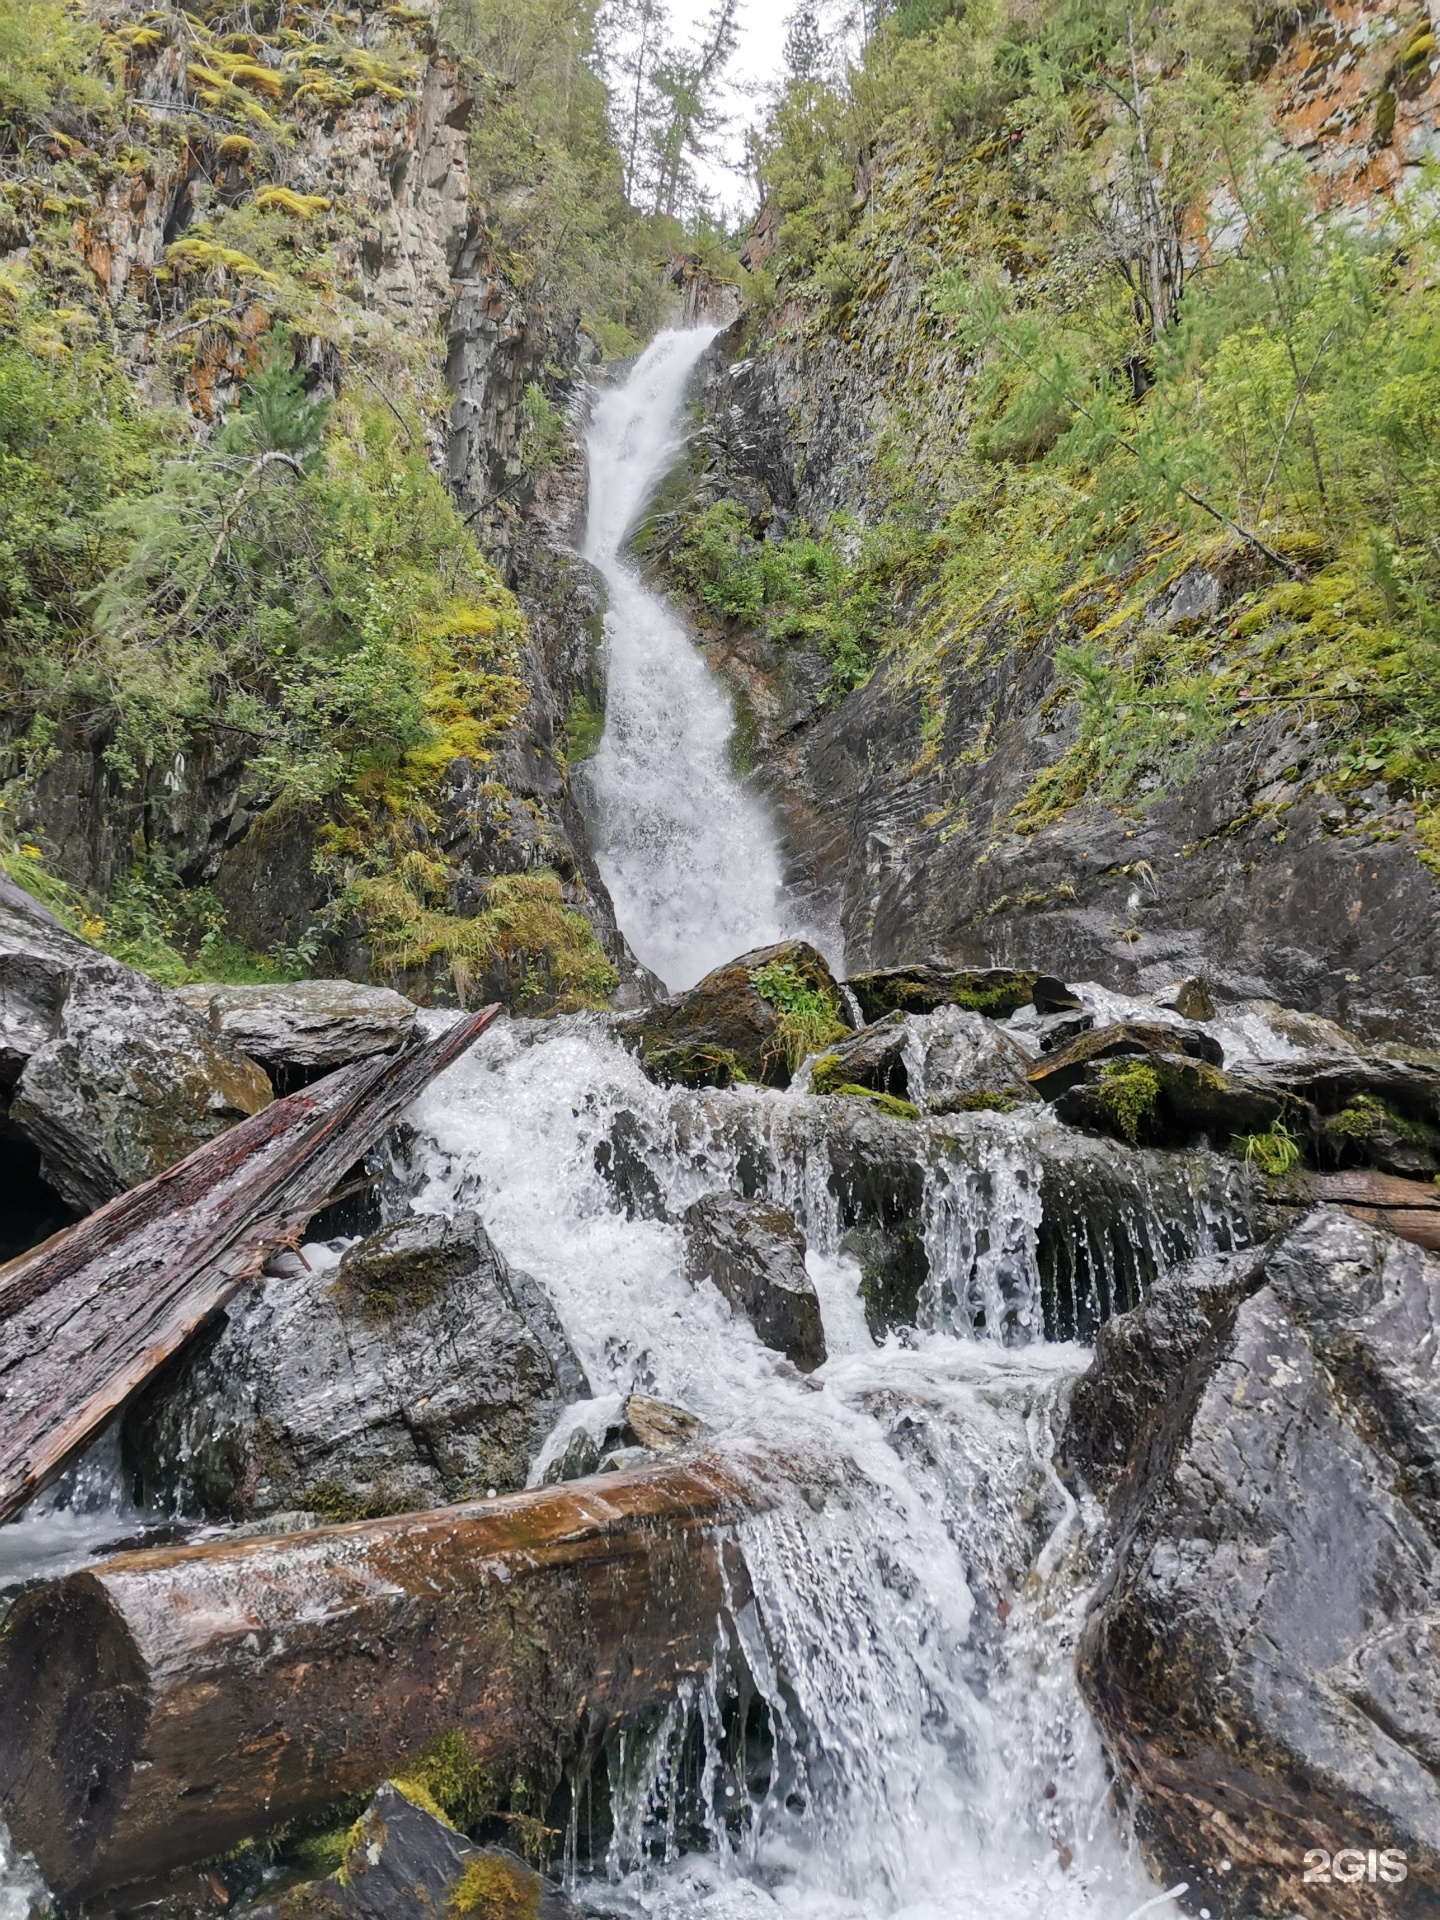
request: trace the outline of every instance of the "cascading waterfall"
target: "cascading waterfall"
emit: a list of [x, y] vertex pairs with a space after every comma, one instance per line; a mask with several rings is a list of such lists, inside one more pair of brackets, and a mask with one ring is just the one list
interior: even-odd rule
[[628, 381], [597, 399], [588, 434], [590, 498], [585, 554], [603, 576], [607, 592], [607, 708], [604, 734], [586, 776], [587, 809], [597, 860], [633, 951], [674, 991], [745, 949], [803, 929], [787, 911], [775, 834], [761, 802], [736, 779], [729, 764], [732, 707], [673, 611], [640, 578], [623, 547], [653, 492], [682, 449], [682, 396], [695, 363], [714, 335], [714, 329], [661, 333], [642, 355]]
[[[794, 1092], [675, 1093], [656, 1088], [597, 1020], [512, 1023], [429, 1092], [417, 1110], [404, 1197], [422, 1211], [477, 1205], [499, 1245], [548, 1289], [603, 1406], [636, 1389], [688, 1406], [718, 1444], [766, 1475], [774, 1504], [738, 1529], [740, 1569], [707, 1681], [684, 1691], [662, 1727], [612, 1758], [613, 1821], [600, 1878], [573, 1828], [566, 1858], [588, 1911], [730, 1920], [770, 1914], [912, 1920], [1121, 1920], [1157, 1897], [1129, 1847], [1073, 1676], [1073, 1645], [1092, 1565], [1086, 1521], [1050, 1464], [1056, 1431], [1085, 1350], [1043, 1338], [1039, 1133], [1060, 1133], [1046, 1117], [969, 1116], [923, 1129], [926, 1281], [919, 1332], [875, 1343], [867, 1326], [826, 1156], [827, 1104]], [[684, 384], [710, 334], [662, 334], [592, 418], [589, 553], [610, 588], [608, 724], [590, 774], [589, 815], [620, 923], [637, 954], [674, 988], [788, 928], [780, 864], [768, 816], [729, 772], [729, 706], [680, 624], [622, 556], [622, 545], [680, 446]], [[754, 1339], [714, 1290], [686, 1282], [680, 1211], [702, 1193], [739, 1188], [784, 1200], [805, 1227], [831, 1357], [809, 1378]], [[1208, 1245], [1228, 1203], [1195, 1175], [1189, 1244]], [[1131, 1230], [1161, 1246], [1161, 1209], [1137, 1191]], [[582, 1404], [560, 1424], [535, 1475], [597, 1411]], [[764, 1757], [734, 1728], [740, 1699]]]
[[[1043, 1334], [1088, 1327], [1138, 1274], [1243, 1236], [1243, 1198], [1213, 1156], [1131, 1155], [1069, 1133], [1043, 1111], [933, 1116], [881, 1128], [878, 1180], [904, 1183], [924, 1271], [913, 1327], [877, 1341], [867, 1320], [850, 1232], [870, 1201], [838, 1176], [845, 1103], [758, 1088], [696, 1092], [656, 1087], [599, 1016], [502, 1022], [420, 1100], [387, 1188], [388, 1206], [435, 1213], [476, 1206], [500, 1249], [549, 1292], [597, 1398], [570, 1408], [533, 1468], [537, 1481], [582, 1424], [594, 1431], [637, 1389], [689, 1408], [735, 1464], [765, 1485], [769, 1505], [737, 1526], [711, 1672], [684, 1688], [663, 1723], [607, 1753], [605, 1779], [577, 1783], [565, 1866], [584, 1911], [675, 1920], [1114, 1920], [1177, 1908], [1148, 1880], [1131, 1847], [1073, 1673], [1074, 1642], [1098, 1559], [1094, 1517], [1079, 1509], [1051, 1462], [1069, 1391], [1089, 1358], [1084, 1347]], [[679, 447], [684, 383], [709, 334], [663, 334], [594, 412], [589, 551], [610, 586], [608, 719], [588, 795], [602, 866], [630, 944], [672, 987], [797, 926], [788, 912], [772, 821], [727, 766], [728, 704], [681, 625], [622, 557], [622, 543]], [[804, 1228], [830, 1357], [808, 1377], [760, 1342], [713, 1288], [687, 1282], [681, 1213], [701, 1195], [738, 1190], [783, 1202]], [[19, 1572], [35, 1577], [75, 1564], [143, 1518], [125, 1503], [112, 1439], [8, 1533]], [[0, 1920], [28, 1913], [39, 1884], [0, 1833]], [[1100, 1184], [1119, 1228], [1107, 1241], [1065, 1196]]]

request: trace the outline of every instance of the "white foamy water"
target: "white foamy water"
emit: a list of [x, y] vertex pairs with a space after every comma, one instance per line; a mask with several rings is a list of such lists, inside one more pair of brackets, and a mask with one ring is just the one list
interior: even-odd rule
[[803, 930], [787, 912], [774, 825], [762, 801], [734, 776], [728, 755], [733, 716], [730, 701], [674, 611], [643, 582], [623, 547], [650, 498], [684, 447], [683, 396], [693, 366], [714, 335], [713, 329], [661, 333], [642, 355], [627, 382], [597, 399], [587, 436], [591, 494], [584, 552], [606, 583], [607, 712], [603, 738], [585, 774], [586, 813], [599, 866], [632, 949], [673, 991], [688, 987], [715, 966], [746, 949]]
[[[1050, 1463], [1058, 1424], [1086, 1350], [1038, 1340], [1017, 1347], [935, 1331], [875, 1346], [857, 1306], [858, 1269], [843, 1256], [821, 1172], [824, 1104], [792, 1092], [677, 1093], [655, 1087], [596, 1021], [504, 1023], [426, 1095], [411, 1117], [419, 1138], [404, 1184], [421, 1211], [476, 1205], [499, 1246], [550, 1293], [598, 1397], [641, 1390], [689, 1407], [736, 1460], [761, 1463], [776, 1504], [738, 1529], [747, 1588], [717, 1623], [716, 1667], [707, 1685], [690, 1689], [661, 1733], [629, 1756], [603, 1883], [581, 1874], [577, 1890], [588, 1910], [672, 1920], [983, 1920], [1124, 1920], [1155, 1895], [1111, 1805], [1101, 1752], [1072, 1676], [1074, 1642], [1092, 1569], [1086, 1523]], [[734, 1190], [762, 1140], [770, 1154], [764, 1190], [787, 1197], [805, 1226], [831, 1354], [808, 1378], [758, 1341], [713, 1288], [687, 1283], [679, 1212], [701, 1193]], [[748, 1780], [723, 1760], [725, 1678], [740, 1662], [759, 1693], [773, 1751], [766, 1778]], [[1028, 1243], [1033, 1280], [1035, 1231], [1024, 1200], [998, 1180], [975, 1192], [970, 1240]], [[937, 1150], [1003, 1165], [1023, 1156], [1002, 1116], [934, 1124]], [[685, 1852], [675, 1826], [686, 1727], [698, 1721], [706, 1749], [700, 1787], [709, 1846]], [[604, 1170], [619, 1138], [645, 1163], [651, 1218], [627, 1218]]]

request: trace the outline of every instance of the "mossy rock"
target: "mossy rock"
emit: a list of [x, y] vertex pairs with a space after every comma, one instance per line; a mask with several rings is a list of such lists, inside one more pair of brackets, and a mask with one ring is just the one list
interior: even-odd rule
[[871, 972], [851, 977], [845, 984], [856, 999], [867, 1022], [874, 1022], [891, 1012], [928, 1013], [948, 1004], [1001, 1020], [1031, 1003], [1038, 972], [1007, 969], [946, 970], [932, 965], [918, 965]]
[[723, 1086], [746, 1080], [783, 1088], [802, 1058], [844, 1031], [839, 990], [821, 954], [806, 942], [788, 941], [741, 955], [710, 973], [694, 987], [622, 1021], [619, 1033], [637, 1044], [646, 1075], [664, 1084]]
[[1123, 1140], [1133, 1146], [1180, 1148], [1204, 1139], [1219, 1147], [1235, 1139], [1265, 1135], [1280, 1122], [1298, 1139], [1308, 1139], [1314, 1115], [1304, 1103], [1260, 1081], [1226, 1073], [1209, 1062], [1185, 1055], [1153, 1052], [1091, 1061], [1054, 1101], [1054, 1112], [1064, 1121]]

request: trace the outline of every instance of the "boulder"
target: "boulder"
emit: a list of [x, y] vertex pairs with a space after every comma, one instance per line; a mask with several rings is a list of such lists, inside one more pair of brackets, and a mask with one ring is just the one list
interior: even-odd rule
[[803, 1372], [812, 1372], [826, 1361], [826, 1347], [817, 1292], [805, 1269], [805, 1241], [791, 1213], [776, 1204], [727, 1194], [705, 1196], [686, 1209], [687, 1273], [693, 1285], [711, 1282], [751, 1324], [762, 1343], [787, 1356]]
[[905, 1015], [897, 1012], [883, 1016], [878, 1022], [860, 1029], [813, 1059], [810, 1071], [810, 1091], [822, 1095], [860, 1089], [906, 1101], [910, 1092], [909, 1073], [905, 1057], [910, 1026]]
[[1083, 1079], [1071, 1084], [1052, 1101], [1054, 1111], [1061, 1120], [1143, 1145], [1174, 1148], [1204, 1140], [1221, 1147], [1235, 1140], [1266, 1133], [1280, 1121], [1298, 1142], [1310, 1134], [1314, 1117], [1310, 1109], [1261, 1078], [1231, 1073], [1187, 1055], [1156, 1052], [1138, 1059], [1124, 1054], [1086, 1065]]
[[[1232, 1920], [1268, 1915], [1428, 1916], [1440, 1909], [1440, 1382], [1434, 1362], [1440, 1260], [1343, 1213], [1323, 1207], [1258, 1252], [1200, 1263], [1165, 1280], [1139, 1309], [1101, 1328], [1094, 1364], [1075, 1391], [1062, 1457], [1068, 1478], [1103, 1501], [1116, 1545], [1080, 1639], [1081, 1685], [1116, 1764], [1135, 1789], [1143, 1834], [1166, 1877], [1189, 1882], [1192, 1901]], [[1312, 1849], [1334, 1873], [1305, 1877]]]
[[343, 1862], [329, 1878], [294, 1885], [277, 1896], [245, 1910], [248, 1920], [441, 1920], [442, 1915], [473, 1916], [473, 1920], [568, 1920], [579, 1913], [567, 1897], [513, 1853], [503, 1848], [478, 1846], [458, 1832], [420, 1790], [407, 1783], [383, 1782], [347, 1836]]
[[1223, 1064], [1224, 1052], [1219, 1042], [1198, 1028], [1123, 1020], [1082, 1033], [1066, 1047], [1043, 1057], [1028, 1070], [1029, 1083], [1047, 1100], [1053, 1101], [1068, 1088], [1084, 1081], [1092, 1064], [1129, 1056], [1141, 1057], [1155, 1053], [1187, 1056], [1218, 1068]]
[[169, 1368], [125, 1415], [125, 1444], [144, 1501], [217, 1518], [245, 1519], [290, 1510], [316, 1512], [333, 1521], [416, 1510], [525, 1486], [529, 1465], [563, 1407], [589, 1390], [547, 1297], [529, 1276], [506, 1265], [473, 1212], [450, 1219], [429, 1215], [402, 1220], [352, 1247], [334, 1269], [268, 1274]]
[[1065, 993], [1064, 984], [1033, 972], [991, 968], [953, 970], [930, 964], [883, 969], [851, 977], [844, 984], [854, 996], [868, 1024], [891, 1012], [928, 1013], [942, 1006], [953, 1005], [1000, 1019], [1032, 1003], [1034, 986], [1042, 978]]
[[1026, 1079], [1033, 1060], [1020, 1044], [984, 1015], [954, 1007], [944, 1007], [914, 1024], [921, 1064], [914, 1096], [928, 1112], [939, 1114], [989, 1110], [1006, 1111], [1038, 1098]]
[[621, 1021], [617, 1030], [639, 1046], [642, 1067], [655, 1081], [693, 1086], [723, 1086], [745, 1080], [784, 1087], [803, 1057], [847, 1030], [840, 993], [821, 954], [805, 942], [789, 941], [746, 953], [710, 973], [693, 988]]
[[555, 1485], [603, 1471], [615, 1471], [648, 1461], [655, 1455], [677, 1454], [697, 1444], [704, 1433], [703, 1423], [690, 1411], [644, 1394], [632, 1393], [626, 1397], [580, 1402], [558, 1423], [546, 1452], [550, 1455], [539, 1480], [542, 1485]]
[[87, 1212], [161, 1172], [273, 1098], [271, 1084], [262, 1070], [159, 984], [88, 947], [10, 882], [0, 893], [0, 1094], [11, 1128], [38, 1152], [42, 1178], [72, 1208]]
[[1440, 1171], [1440, 1056], [1424, 1050], [1394, 1048], [1382, 1053], [1360, 1051], [1309, 1053], [1299, 1058], [1270, 1063], [1256, 1072], [1266, 1084], [1306, 1104], [1318, 1114], [1317, 1151], [1322, 1163], [1337, 1167], [1370, 1166], [1401, 1176], [1428, 1176]]
[[266, 1069], [274, 1080], [282, 1077], [297, 1084], [357, 1059], [395, 1051], [412, 1037], [418, 1012], [413, 1002], [386, 987], [361, 985], [347, 980], [309, 980], [286, 985], [197, 985], [177, 989], [177, 997], [208, 1022], [216, 1032]]

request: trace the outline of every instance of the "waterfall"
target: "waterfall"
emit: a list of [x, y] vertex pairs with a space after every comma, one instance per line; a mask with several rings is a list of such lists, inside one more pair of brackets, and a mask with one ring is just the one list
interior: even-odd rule
[[606, 728], [582, 786], [596, 858], [633, 951], [674, 991], [691, 985], [710, 969], [746, 949], [804, 929], [787, 913], [775, 830], [763, 803], [734, 776], [728, 756], [733, 717], [729, 701], [675, 613], [642, 579], [623, 547], [651, 497], [683, 449], [683, 395], [693, 367], [716, 330], [661, 333], [642, 355], [628, 381], [598, 398], [589, 427], [590, 503], [584, 553], [606, 582]]
[[[587, 1911], [689, 1920], [899, 1920], [1123, 1920], [1157, 1895], [1130, 1847], [1073, 1674], [1074, 1641], [1094, 1567], [1089, 1526], [1050, 1460], [1068, 1394], [1089, 1354], [1042, 1338], [1037, 1133], [1062, 1133], [1049, 1118], [985, 1115], [925, 1127], [924, 1236], [931, 1267], [923, 1329], [877, 1346], [866, 1327], [824, 1159], [827, 1106], [802, 1092], [687, 1093], [657, 1088], [595, 1017], [509, 1024], [422, 1099], [400, 1183], [404, 1203], [426, 1211], [478, 1206], [499, 1246], [546, 1287], [601, 1399], [639, 1390], [685, 1405], [736, 1460], [773, 1468], [773, 1505], [739, 1528], [732, 1603], [717, 1623], [714, 1667], [646, 1738], [632, 1736], [608, 1757], [609, 1830], [582, 1830], [580, 1792], [566, 1850], [571, 1882]], [[728, 703], [674, 613], [642, 581], [622, 546], [682, 446], [685, 382], [710, 333], [661, 334], [624, 384], [600, 398], [591, 424], [588, 553], [609, 587], [607, 723], [587, 793], [601, 867], [631, 946], [673, 989], [788, 928], [772, 822], [727, 765]], [[759, 1342], [714, 1290], [687, 1283], [680, 1213], [698, 1195], [739, 1187], [780, 1198], [804, 1225], [831, 1357], [808, 1378]], [[624, 1209], [613, 1172], [623, 1144], [648, 1201]], [[536, 1472], [587, 1416], [583, 1405], [562, 1422]], [[1132, 1232], [1162, 1240], [1140, 1196]], [[1193, 1242], [1204, 1243], [1210, 1214], [1196, 1201]]]

